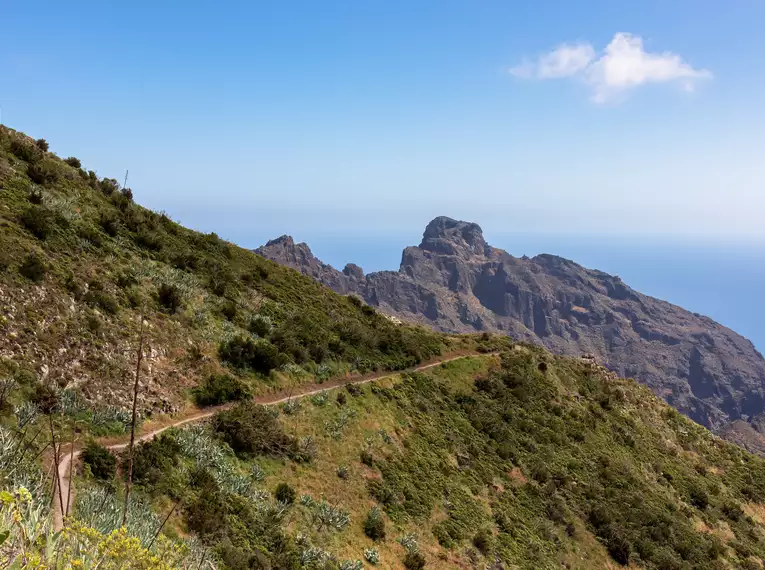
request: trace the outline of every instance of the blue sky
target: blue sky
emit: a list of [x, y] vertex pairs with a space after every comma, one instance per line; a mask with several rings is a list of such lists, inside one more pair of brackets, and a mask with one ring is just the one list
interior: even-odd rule
[[[765, 241], [765, 159], [765, 3], [759, 0], [548, 1], [544, 2], [355, 0], [280, 2], [18, 2], [4, 7], [0, 20], [4, 34], [0, 56], [0, 103], [5, 124], [49, 141], [59, 155], [76, 155], [101, 174], [121, 178], [127, 168], [137, 200], [185, 223], [253, 246], [284, 232], [307, 240], [323, 235], [372, 236], [419, 232], [428, 220], [439, 214], [476, 221], [489, 231], [650, 237], [697, 241]], [[621, 38], [640, 50], [613, 54]]]

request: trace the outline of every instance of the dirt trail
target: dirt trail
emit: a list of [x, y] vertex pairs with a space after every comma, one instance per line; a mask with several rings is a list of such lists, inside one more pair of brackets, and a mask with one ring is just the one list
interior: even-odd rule
[[[298, 391], [287, 394], [283, 392], [255, 397], [254, 402], [263, 405], [277, 405], [292, 399], [304, 398], [327, 390], [351, 384], [362, 384], [407, 373], [425, 370], [445, 363], [464, 358], [479, 356], [490, 356], [492, 354], [463, 351], [401, 371], [376, 373], [356, 377], [336, 379], [322, 384], [308, 384], [301, 387]], [[155, 427], [136, 433], [135, 443], [148, 440], [169, 429], [204, 420], [212, 416], [219, 411], [233, 407], [233, 402], [192, 412], [187, 416], [160, 427]], [[69, 512], [73, 509], [75, 495], [74, 488], [70, 479], [70, 465], [79, 458], [82, 450], [69, 448], [61, 450], [61, 460], [58, 466], [58, 470], [64, 506], [69, 505]], [[118, 439], [103, 439], [99, 441], [112, 451], [121, 451], [129, 446], [129, 434]], [[58, 500], [55, 500], [53, 522], [56, 532], [64, 527], [64, 517]]]

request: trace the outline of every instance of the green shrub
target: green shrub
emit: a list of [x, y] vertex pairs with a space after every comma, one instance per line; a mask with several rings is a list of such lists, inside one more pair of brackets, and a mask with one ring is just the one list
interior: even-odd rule
[[364, 522], [364, 532], [366, 536], [375, 541], [384, 540], [386, 535], [384, 519], [379, 509], [375, 506], [370, 509]]
[[46, 264], [44, 262], [36, 253], [30, 253], [21, 264], [19, 268], [19, 273], [24, 277], [34, 282], [40, 282], [43, 278], [47, 270]]
[[135, 243], [139, 246], [150, 251], [158, 252], [162, 250], [163, 246], [163, 240], [162, 235], [158, 232], [144, 228], [140, 228], [134, 239]]
[[158, 289], [156, 297], [159, 304], [165, 311], [171, 314], [175, 313], [183, 305], [183, 298], [179, 288], [175, 285], [164, 283]]
[[31, 401], [39, 412], [45, 414], [51, 414], [58, 408], [59, 400], [58, 393], [49, 385], [44, 383], [40, 383], [35, 386], [34, 391], [30, 398]]
[[[162, 434], [149, 441], [140, 443], [134, 448], [133, 471], [133, 480], [137, 483], [149, 486], [154, 486], [166, 479], [167, 475], [176, 468], [181, 450], [180, 446], [172, 435]], [[127, 450], [122, 458], [122, 471], [126, 473], [128, 463]]]
[[369, 449], [366, 448], [361, 451], [360, 456], [360, 461], [365, 465], [369, 467], [374, 467], [374, 457], [372, 453]]
[[274, 495], [277, 501], [289, 505], [293, 504], [296, 497], [296, 492], [291, 486], [286, 483], [282, 482], [277, 485]]
[[195, 402], [200, 406], [211, 406], [233, 401], [243, 401], [251, 398], [251, 392], [245, 383], [236, 377], [226, 374], [211, 374], [202, 385], [195, 387], [192, 391]]
[[337, 403], [339, 406], [343, 406], [346, 404], [347, 400], [346, 394], [343, 392], [338, 392], [336, 398]]
[[473, 537], [472, 542], [475, 548], [485, 556], [489, 554], [491, 550], [492, 536], [491, 532], [485, 529], [480, 529]]
[[91, 472], [96, 479], [106, 480], [110, 480], [115, 476], [117, 462], [116, 457], [105, 447], [94, 441], [90, 441], [82, 452], [82, 457], [85, 464], [89, 466]]
[[272, 325], [270, 318], [260, 315], [254, 315], [250, 321], [248, 329], [251, 333], [263, 338], [267, 337], [271, 333]]
[[111, 195], [119, 188], [119, 184], [116, 179], [110, 179], [104, 178], [97, 184], [103, 194], [107, 196]]
[[70, 166], [77, 169], [81, 168], [82, 165], [80, 159], [79, 159], [75, 157], [69, 157], [65, 159], [64, 158], [64, 162]]
[[239, 403], [229, 410], [219, 412], [212, 418], [212, 427], [219, 437], [231, 447], [237, 454], [242, 456], [265, 455], [277, 457], [285, 457], [298, 458], [299, 452], [297, 441], [292, 437], [284, 433], [282, 425], [266, 407], [249, 402]]
[[29, 163], [34, 163], [41, 159], [43, 155], [40, 149], [34, 144], [25, 139], [19, 138], [15, 138], [11, 140], [10, 150], [15, 156]]
[[102, 243], [102, 234], [96, 229], [89, 225], [84, 225], [77, 228], [77, 234], [80, 238], [96, 247], [101, 247]]
[[37, 148], [43, 152], [47, 152], [49, 150], [49, 146], [48, 142], [44, 139], [40, 138], [35, 141], [35, 146], [36, 144]]
[[41, 240], [45, 240], [53, 231], [55, 223], [55, 215], [51, 210], [43, 206], [33, 205], [24, 212], [21, 217], [21, 223], [27, 230]]
[[28, 195], [28, 201], [35, 205], [41, 205], [43, 202], [43, 198], [44, 198], [42, 190], [33, 186]]
[[220, 309], [221, 314], [229, 321], [233, 322], [237, 316], [238, 310], [237, 304], [231, 300], [226, 300], [223, 304]]
[[263, 340], [256, 341], [251, 338], [241, 337], [236, 337], [226, 342], [222, 342], [219, 348], [219, 357], [236, 368], [246, 369], [248, 368], [256, 372], [267, 374], [272, 370], [282, 366], [288, 361], [271, 342]]
[[108, 235], [112, 237], [116, 237], [119, 231], [119, 221], [116, 216], [112, 214], [102, 213], [99, 219], [99, 224], [103, 231]]
[[91, 286], [90, 290], [85, 294], [84, 298], [85, 302], [94, 307], [98, 308], [107, 313], [113, 315], [117, 314], [120, 308], [119, 304], [115, 298], [101, 288]]
[[406, 570], [422, 570], [425, 565], [425, 560], [423, 555], [418, 551], [412, 551], [407, 553], [404, 559], [403, 563]]
[[58, 178], [58, 174], [57, 165], [52, 160], [47, 159], [31, 164], [27, 168], [27, 175], [34, 183], [42, 185], [47, 185], [55, 182]]

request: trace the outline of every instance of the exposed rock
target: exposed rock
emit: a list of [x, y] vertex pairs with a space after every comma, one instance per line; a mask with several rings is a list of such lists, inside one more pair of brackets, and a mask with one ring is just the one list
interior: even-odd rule
[[555, 255], [516, 258], [486, 243], [479, 225], [439, 216], [427, 225], [421, 245], [404, 249], [399, 272], [385, 271], [364, 275], [360, 268], [350, 264], [341, 272], [315, 258], [306, 244], [296, 244], [286, 235], [256, 250], [259, 254], [303, 272], [341, 293], [354, 293], [388, 314], [451, 332], [500, 331], [522, 340], [539, 343], [562, 354], [589, 354], [620, 375], [635, 377], [692, 419], [715, 430], [728, 423], [765, 413], [765, 362], [750, 341], [708, 318], [632, 290], [618, 277], [584, 267]]

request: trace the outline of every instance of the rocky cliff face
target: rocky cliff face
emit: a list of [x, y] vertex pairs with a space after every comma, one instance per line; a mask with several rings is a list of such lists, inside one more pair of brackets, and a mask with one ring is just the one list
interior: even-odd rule
[[306, 244], [296, 244], [286, 235], [257, 250], [259, 254], [311, 276], [338, 292], [355, 294], [389, 314], [451, 332], [502, 331], [521, 340], [536, 342], [562, 354], [590, 353], [623, 376], [634, 377], [651, 388], [673, 406], [708, 428], [720, 429], [732, 421], [751, 418], [765, 412], [765, 362], [750, 341], [710, 319], [632, 290], [618, 277], [585, 268], [569, 260], [551, 255], [516, 258], [487, 244], [478, 225], [439, 216], [426, 226], [421, 245], [404, 249], [399, 272], [385, 271], [365, 275], [359, 266], [349, 265], [341, 272], [315, 259]]

